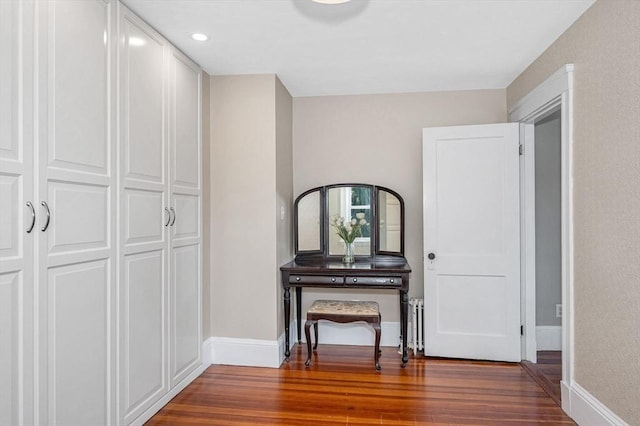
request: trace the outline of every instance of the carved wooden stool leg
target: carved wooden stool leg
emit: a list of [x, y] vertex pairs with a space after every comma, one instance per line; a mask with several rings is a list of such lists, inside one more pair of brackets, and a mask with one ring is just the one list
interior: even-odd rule
[[381, 329], [380, 324], [378, 323], [373, 323], [372, 325], [375, 332], [375, 342], [374, 351], [375, 367], [377, 371], [381, 370], [380, 363], [379, 365], [380, 351]]
[[[305, 336], [307, 344], [307, 348], [308, 356], [306, 361], [304, 365], [308, 367], [311, 363], [312, 351], [311, 343], [310, 328], [313, 324], [314, 326], [314, 321], [308, 319], [305, 323]], [[315, 325], [316, 331], [317, 329], [317, 322]]]
[[314, 332], [315, 340], [313, 348], [314, 350], [317, 349], [318, 341], [319, 341], [318, 336], [318, 331], [319, 325], [317, 321], [315, 322], [314, 323]]

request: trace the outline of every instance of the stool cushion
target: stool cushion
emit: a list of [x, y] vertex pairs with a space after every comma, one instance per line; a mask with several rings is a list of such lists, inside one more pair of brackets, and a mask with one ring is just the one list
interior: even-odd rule
[[345, 301], [323, 300], [316, 300], [308, 310], [308, 314], [324, 314], [347, 315], [361, 316], [364, 315], [379, 315], [379, 306], [377, 302], [367, 301]]

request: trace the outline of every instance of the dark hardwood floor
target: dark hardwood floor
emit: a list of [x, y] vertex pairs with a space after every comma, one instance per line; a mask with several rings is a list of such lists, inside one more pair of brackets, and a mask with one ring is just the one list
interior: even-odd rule
[[537, 363], [535, 364], [529, 362], [523, 361], [522, 366], [532, 377], [549, 395], [559, 406], [561, 403], [561, 393], [560, 382], [562, 378], [562, 362], [561, 351], [537, 351]]
[[392, 348], [383, 348], [380, 373], [374, 369], [372, 347], [320, 345], [310, 368], [305, 368], [306, 349], [297, 344], [292, 350], [290, 361], [278, 369], [214, 365], [209, 368], [149, 421], [147, 425], [252, 425], [256, 424], [321, 425], [568, 425], [574, 424], [554, 402], [518, 364], [420, 358], [411, 358], [405, 370], [400, 368], [400, 355]]

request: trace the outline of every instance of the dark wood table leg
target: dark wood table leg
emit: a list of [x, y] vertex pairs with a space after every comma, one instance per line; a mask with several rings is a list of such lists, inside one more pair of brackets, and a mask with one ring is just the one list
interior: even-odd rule
[[298, 344], [301, 344], [301, 319], [302, 315], [301, 314], [301, 310], [302, 288], [300, 287], [296, 287], [296, 303], [297, 325], [297, 330]]
[[285, 357], [287, 360], [290, 356], [290, 336], [289, 332], [290, 328], [290, 288], [285, 286], [284, 291], [284, 302], [285, 334]]
[[408, 334], [408, 290], [400, 290], [400, 304], [401, 324], [402, 346], [402, 368], [404, 368], [408, 361], [407, 342]]
[[374, 358], [375, 362], [375, 367], [377, 371], [380, 371], [381, 369], [379, 361], [380, 357], [380, 350], [381, 328], [380, 323], [373, 323], [372, 325], [375, 332]]

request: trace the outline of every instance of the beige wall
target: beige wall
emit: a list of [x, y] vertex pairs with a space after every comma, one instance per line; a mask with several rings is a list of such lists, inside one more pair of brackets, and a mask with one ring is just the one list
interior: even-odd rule
[[211, 78], [211, 189], [212, 203], [210, 220], [212, 228], [212, 301], [211, 306], [212, 336], [276, 340], [279, 336], [280, 285], [279, 260], [291, 246], [287, 234], [290, 224], [280, 224], [279, 204], [291, 199], [291, 183], [287, 181], [291, 168], [286, 152], [291, 143], [286, 133], [277, 137], [277, 130], [287, 127], [287, 94], [274, 75], [246, 75], [242, 76], [216, 76]]
[[[410, 296], [423, 296], [422, 222], [422, 129], [426, 127], [506, 122], [505, 90], [470, 91], [350, 96], [337, 96], [293, 98], [293, 138], [294, 192], [295, 196], [312, 187], [341, 182], [355, 182], [377, 184], [396, 190], [405, 200], [406, 231], [405, 254], [412, 268]], [[399, 322], [398, 296], [387, 291], [369, 294], [355, 293], [350, 297], [379, 301], [384, 321]], [[320, 297], [345, 297], [345, 292], [335, 293], [304, 289], [303, 310], [307, 309], [313, 299]]]
[[574, 107], [574, 148], [575, 318], [575, 379], [583, 387], [631, 425], [640, 425], [640, 0], [600, 0], [507, 88], [509, 107], [567, 62], [575, 64]]
[[[292, 234], [293, 222], [292, 218], [293, 200], [293, 170], [292, 147], [292, 97], [280, 80], [276, 77], [276, 175], [276, 190], [277, 194], [276, 213], [277, 231], [276, 250], [277, 254], [276, 265], [278, 267], [291, 260], [293, 256], [293, 243]], [[284, 332], [283, 301], [283, 291], [281, 283], [279, 270], [276, 270], [275, 286], [276, 290], [277, 322], [277, 336]]]
[[210, 144], [210, 76], [202, 71], [202, 91], [201, 108], [202, 126], [201, 130], [202, 146], [202, 197], [203, 229], [202, 260], [203, 264], [202, 277], [202, 313], [203, 341], [211, 336], [211, 302], [210, 279], [211, 267], [210, 269], [211, 241], [211, 210], [210, 205], [211, 201], [210, 190], [210, 157], [211, 153]]

